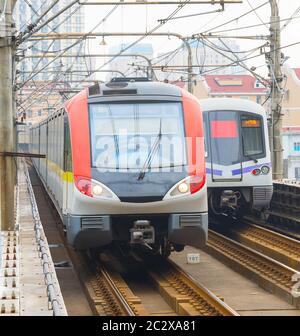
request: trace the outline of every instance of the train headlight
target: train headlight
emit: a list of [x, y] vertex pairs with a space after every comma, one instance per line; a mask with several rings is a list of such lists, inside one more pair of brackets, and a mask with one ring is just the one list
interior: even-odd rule
[[78, 190], [83, 194], [90, 197], [101, 200], [105, 200], [116, 201], [120, 202], [120, 200], [116, 194], [106, 186], [98, 181], [83, 177], [79, 176], [75, 176], [75, 184]]
[[265, 175], [266, 175], [270, 172], [270, 168], [268, 166], [264, 166], [261, 168], [261, 172]]
[[178, 189], [179, 192], [183, 194], [188, 192], [189, 190], [189, 186], [186, 182], [182, 182], [184, 183], [179, 184]]
[[205, 184], [206, 178], [205, 180], [205, 175], [198, 175], [194, 176], [188, 176], [174, 185], [168, 192], [164, 197], [164, 200], [170, 199], [178, 197], [185, 197], [189, 195], [191, 195], [199, 191]]
[[103, 189], [101, 185], [94, 185], [92, 189], [92, 191], [93, 195], [97, 197], [98, 196], [102, 195], [103, 191]]

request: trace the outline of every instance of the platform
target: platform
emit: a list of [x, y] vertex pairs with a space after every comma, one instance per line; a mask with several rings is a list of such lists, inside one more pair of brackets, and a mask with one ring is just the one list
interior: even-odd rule
[[58, 315], [63, 316], [67, 314], [48, 245], [40, 219], [26, 166], [23, 160], [18, 160], [18, 184], [16, 190], [16, 209], [15, 230], [13, 231], [0, 233], [0, 316], [16, 315], [27, 316], [47, 316]]

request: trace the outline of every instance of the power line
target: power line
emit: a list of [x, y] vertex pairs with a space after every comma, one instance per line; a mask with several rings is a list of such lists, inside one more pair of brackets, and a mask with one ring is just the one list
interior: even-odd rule
[[[247, 29], [252, 28], [258, 27], [263, 25], [265, 24], [259, 23], [261, 24], [256, 24], [245, 26], [229, 29], [217, 31], [214, 31], [214, 34], [217, 34], [222, 33], [235, 31]], [[300, 16], [296, 16], [288, 18], [287, 18], [274, 21], [274, 22], [278, 22], [291, 21], [294, 19], [296, 19], [300, 18]], [[269, 22], [266, 22], [266, 24], [271, 24], [270, 20]]]
[[58, 55], [46, 65], [43, 67], [37, 72], [30, 77], [28, 78], [26, 82], [22, 84], [20, 88], [24, 86], [27, 82], [34, 78], [38, 73], [46, 69], [47, 67], [58, 59], [67, 51], [69, 50], [80, 43], [90, 34], [100, 26], [119, 6], [120, 5], [115, 5], [106, 15], [103, 19], [102, 19], [87, 33], [83, 35], [80, 39], [76, 41], [65, 49], [65, 50]]
[[250, 0], [247, 0], [247, 2], [250, 7], [253, 11], [256, 16], [263, 25], [268, 29], [269, 29], [269, 28], [266, 24], [261, 18], [257, 12], [257, 9], [253, 8], [253, 7], [249, 1]]
[[[264, 56], [265, 55], [270, 54], [270, 51], [265, 51], [267, 52], [262, 52], [261, 54], [243, 58], [242, 61], [252, 60], [253, 59]], [[300, 44], [300, 41], [299, 41], [283, 46], [282, 46], [279, 48], [275, 48], [273, 51], [281, 50], [295, 46]], [[227, 66], [231, 66], [235, 64], [239, 64], [239, 62], [237, 61], [235, 61], [228, 64], [227, 65]], [[211, 70], [208, 70], [203, 72], [203, 74], [209, 73], [215, 71], [215, 69]], [[217, 69], [220, 67], [216, 68]]]
[[220, 27], [224, 26], [228, 24], [236, 21], [248, 15], [253, 12], [253, 11], [263, 7], [264, 6], [270, 3], [268, 2], [270, 1], [266, 1], [266, 2], [258, 6], [252, 10], [248, 11], [245, 13], [237, 17], [226, 22], [212, 28], [201, 33], [206, 33], [210, 31], [210, 32]]
[[[185, 1], [181, 3], [181, 5], [172, 12], [168, 17], [164, 23], [161, 23], [156, 26], [148, 32], [147, 32], [141, 37], [134, 42], [130, 44], [125, 48], [120, 51], [117, 55], [113, 57], [98, 68], [98, 70], [102, 69], [105, 66], [110, 63], [116, 58], [123, 53], [144, 39], [148, 36], [149, 36], [164, 25], [164, 24], [168, 22], [168, 19], [172, 17], [178, 13], [190, 0], [185, 0]], [[87, 78], [91, 77], [90, 76], [90, 75], [86, 77]], [[94, 72], [91, 72], [91, 76], [93, 73]]]
[[[66, 16], [64, 20], [63, 20], [53, 28], [50, 28], [50, 32], [48, 32], [48, 33], [52, 32], [56, 30], [63, 24], [79, 10], [81, 6], [79, 5], [78, 7], [73, 10], [70, 14], [71, 15]], [[37, 64], [36, 64], [32, 70], [31, 74], [28, 77], [28, 78], [37, 70], [38, 66], [41, 62], [43, 58], [43, 57], [41, 57]], [[36, 45], [41, 42], [38, 41], [31, 45], [32, 46], [27, 47], [27, 51], [29, 49], [35, 50], [34, 47]], [[49, 50], [54, 42], [54, 39], [48, 46], [47, 51], [44, 51], [44, 56], [49, 52]], [[61, 50], [65, 50], [67, 48], [65, 48]]]
[[289, 21], [285, 23], [281, 29], [282, 32], [289, 24], [295, 17], [296, 19], [296, 15], [300, 12], [300, 6], [299, 6], [288, 20]]

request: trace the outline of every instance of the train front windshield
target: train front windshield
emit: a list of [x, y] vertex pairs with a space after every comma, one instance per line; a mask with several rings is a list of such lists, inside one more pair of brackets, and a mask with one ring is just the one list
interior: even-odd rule
[[91, 137], [92, 159], [92, 167], [110, 170], [121, 169], [137, 171], [146, 167], [155, 170], [162, 168], [179, 167], [184, 167], [187, 163], [184, 126], [182, 104], [175, 102], [164, 102], [154, 103], [98, 103], [90, 105], [90, 121]]
[[211, 140], [206, 143], [206, 151], [211, 162], [215, 164], [227, 166], [248, 161], [253, 159], [257, 159], [265, 156], [264, 132], [263, 127], [263, 120], [261, 116], [251, 113], [239, 111], [210, 111], [209, 113], [205, 112], [206, 123], [206, 138]]

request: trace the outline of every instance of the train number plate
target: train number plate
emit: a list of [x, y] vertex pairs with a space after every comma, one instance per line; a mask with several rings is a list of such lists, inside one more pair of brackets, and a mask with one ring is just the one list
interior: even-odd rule
[[196, 264], [200, 263], [200, 254], [198, 253], [191, 253], [187, 254], [187, 263], [190, 264]]

